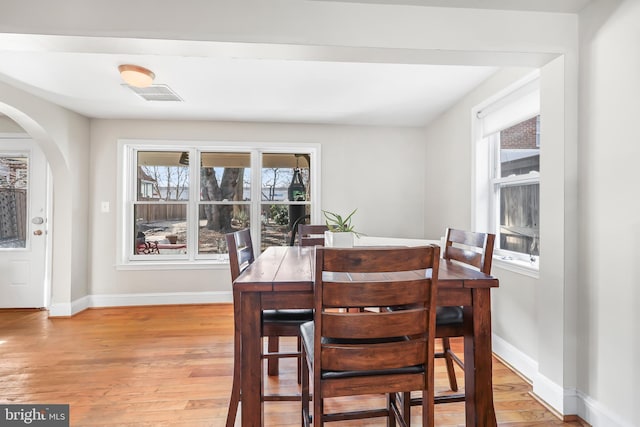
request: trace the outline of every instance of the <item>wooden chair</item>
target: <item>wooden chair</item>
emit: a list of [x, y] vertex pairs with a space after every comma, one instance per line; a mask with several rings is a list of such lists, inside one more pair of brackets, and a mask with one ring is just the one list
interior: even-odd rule
[[[277, 362], [279, 358], [294, 357], [298, 359], [298, 380], [300, 384], [301, 378], [300, 328], [301, 324], [313, 319], [313, 310], [263, 310], [262, 315], [262, 337], [268, 337], [268, 352], [262, 356], [268, 360], [268, 375], [278, 375], [278, 367]], [[225, 235], [229, 254], [229, 260], [232, 282], [250, 265], [254, 262], [255, 258], [252, 241], [249, 228]], [[226, 425], [228, 427], [234, 427], [238, 405], [241, 399], [240, 385], [241, 379], [240, 363], [241, 347], [239, 322], [234, 322], [234, 360], [232, 390]], [[279, 352], [279, 343], [277, 339], [282, 336], [298, 337], [298, 351], [293, 353]], [[234, 291], [234, 315], [236, 319], [240, 319], [240, 295]], [[290, 396], [264, 396], [264, 400], [268, 401], [291, 400], [296, 400], [300, 397]]]
[[[494, 234], [466, 231], [448, 228], [445, 235], [445, 245], [443, 253], [443, 259], [450, 260], [474, 267], [486, 274], [490, 274], [495, 236]], [[464, 362], [451, 350], [450, 338], [464, 336], [463, 307], [457, 306], [437, 306], [436, 311], [436, 330], [435, 337], [442, 339], [442, 352], [435, 353], [435, 358], [444, 358], [446, 364], [449, 384], [452, 391], [459, 391], [454, 366], [454, 362], [464, 370]], [[464, 395], [446, 395], [435, 398], [435, 403], [446, 403], [464, 401]], [[406, 401], [410, 405], [420, 405], [423, 401], [422, 397], [412, 398], [408, 393], [402, 395], [401, 401], [404, 406]], [[398, 307], [387, 307], [387, 310], [396, 310]]]
[[[323, 225], [299, 224], [298, 227], [298, 242], [299, 246], [315, 246], [317, 245], [324, 246], [324, 232], [328, 230], [328, 225]], [[318, 236], [322, 234], [322, 237]]]
[[[494, 234], [466, 231], [449, 228], [446, 231], [443, 259], [451, 260], [474, 267], [486, 274], [491, 274], [492, 257], [495, 238]], [[454, 362], [464, 369], [464, 365], [461, 359], [450, 348], [450, 338], [464, 336], [463, 323], [463, 308], [456, 306], [449, 306], [445, 307], [437, 307], [436, 316], [436, 337], [442, 339], [442, 352], [436, 353], [435, 358], [445, 358], [451, 391], [458, 391], [454, 367]]]
[[310, 216], [311, 215], [307, 214], [305, 215], [300, 217], [295, 220], [291, 227], [289, 246], [294, 246], [297, 240], [296, 239], [296, 235], [298, 231], [298, 225], [304, 223], [308, 220], [310, 220]]
[[[421, 390], [426, 397], [422, 404], [422, 426], [434, 426], [433, 404], [435, 304], [439, 259], [439, 247], [431, 245], [422, 247], [386, 248], [316, 248], [315, 282], [314, 286], [315, 320], [301, 325], [303, 362], [302, 367], [302, 420], [304, 426], [322, 426], [325, 422], [387, 416], [387, 426], [410, 425], [410, 406], [400, 409], [395, 394], [412, 390]], [[354, 411], [329, 414], [324, 413], [324, 398], [382, 393], [387, 395], [387, 407], [369, 409], [359, 408]], [[390, 305], [411, 307], [388, 312], [377, 310], [349, 311], [350, 308], [383, 307]], [[310, 371], [313, 379], [313, 413], [310, 412]], [[424, 269], [431, 269], [431, 274], [427, 274]]]

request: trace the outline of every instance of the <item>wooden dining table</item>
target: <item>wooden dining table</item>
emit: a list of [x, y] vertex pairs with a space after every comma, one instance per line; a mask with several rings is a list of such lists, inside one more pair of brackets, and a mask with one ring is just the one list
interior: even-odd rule
[[[241, 331], [241, 373], [242, 427], [263, 427], [264, 412], [263, 399], [263, 377], [261, 327], [261, 311], [268, 309], [290, 309], [313, 308], [313, 292], [315, 247], [284, 246], [267, 248], [233, 283], [234, 300], [240, 303], [240, 314], [235, 320]], [[489, 427], [497, 425], [493, 401], [492, 378], [491, 315], [490, 290], [499, 286], [497, 278], [446, 260], [441, 260], [438, 275], [437, 306], [464, 306], [465, 335], [464, 340], [465, 385], [464, 392], [466, 426], [476, 426]]]

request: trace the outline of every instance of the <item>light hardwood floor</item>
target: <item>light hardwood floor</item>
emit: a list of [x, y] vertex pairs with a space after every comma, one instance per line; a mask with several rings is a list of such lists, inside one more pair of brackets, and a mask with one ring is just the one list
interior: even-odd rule
[[[20, 310], [0, 310], [0, 403], [50, 404], [57, 403], [70, 404], [71, 426], [224, 426], [231, 386], [233, 350], [233, 313], [229, 304], [89, 309], [71, 318], [48, 318], [46, 311]], [[579, 426], [579, 423], [563, 423], [530, 396], [531, 387], [494, 357], [494, 396], [499, 426]], [[265, 422], [267, 426], [287, 427], [300, 425], [299, 403], [293, 402], [265, 403]], [[457, 426], [465, 424], [463, 403], [436, 405], [436, 426]], [[290, 390], [297, 387], [294, 364], [284, 361], [279, 378], [269, 378], [266, 384], [268, 390]], [[447, 391], [447, 381], [444, 366], [436, 362], [436, 393]], [[358, 423], [335, 423], [336, 426], [362, 426], [385, 425], [382, 419]], [[454, 341], [454, 349], [461, 350], [461, 341]], [[283, 343], [294, 347], [294, 340]], [[235, 425], [240, 426], [240, 415]]]

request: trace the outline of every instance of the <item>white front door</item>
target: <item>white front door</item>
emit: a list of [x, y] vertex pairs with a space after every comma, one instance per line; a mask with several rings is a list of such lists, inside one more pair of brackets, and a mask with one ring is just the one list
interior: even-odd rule
[[30, 139], [0, 139], [0, 308], [38, 308], [46, 306], [45, 289], [47, 234], [47, 189], [48, 167], [44, 154]]

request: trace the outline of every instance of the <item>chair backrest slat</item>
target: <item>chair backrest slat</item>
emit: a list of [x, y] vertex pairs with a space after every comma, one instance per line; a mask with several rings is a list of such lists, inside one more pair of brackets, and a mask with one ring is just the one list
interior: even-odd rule
[[[366, 283], [345, 281], [325, 282], [323, 299], [325, 307], [339, 307], [343, 308], [356, 307], [373, 307], [382, 306], [386, 304], [394, 306], [410, 304], [415, 301], [425, 300], [428, 302], [429, 295], [423, 281], [417, 277], [415, 280], [405, 280], [401, 282], [402, 292], [397, 292], [397, 287], [387, 281], [371, 282]], [[416, 276], [421, 275], [416, 271]]]
[[318, 245], [323, 246], [324, 244], [324, 237], [319, 235], [324, 235], [324, 232], [328, 230], [328, 226], [324, 225], [306, 224], [298, 224], [298, 242], [300, 246], [314, 246]]
[[226, 234], [225, 236], [227, 244], [232, 281], [234, 281], [248, 266], [254, 262], [255, 258], [252, 241], [249, 229], [244, 229], [236, 232]]
[[446, 232], [446, 243], [443, 258], [449, 260], [454, 260], [477, 268], [486, 274], [490, 274], [492, 262], [495, 235], [490, 233], [474, 232], [448, 228]]
[[[391, 344], [373, 344], [367, 347], [361, 346], [346, 346], [328, 344], [323, 347], [322, 362], [323, 369], [338, 371], [352, 371], [359, 370], [364, 371], [373, 369], [372, 366], [379, 370], [421, 365], [425, 363], [427, 355], [428, 338], [420, 338], [412, 340], [396, 342]], [[371, 348], [375, 348], [375, 365], [372, 365], [372, 353]]]
[[[315, 303], [315, 349], [316, 363], [322, 363], [322, 369], [337, 370], [373, 370], [403, 368], [419, 365], [427, 367], [433, 355], [433, 332], [435, 328], [435, 297], [439, 259], [439, 247], [434, 245], [420, 247], [384, 248], [316, 248]], [[404, 303], [409, 308], [390, 311], [383, 311], [366, 307], [382, 307]], [[363, 312], [336, 309], [353, 307], [365, 308]]]
[[[376, 339], [388, 337], [398, 337], [424, 333], [427, 311], [420, 309], [415, 310], [400, 310], [381, 313], [370, 312], [352, 313], [337, 313], [327, 312], [323, 313], [322, 336], [338, 339]], [[379, 328], [380, 323], [385, 324], [385, 328]]]
[[424, 246], [420, 247], [368, 247], [365, 249], [360, 249], [354, 248], [350, 250], [342, 251], [329, 251], [325, 252], [325, 262], [329, 267], [324, 271], [359, 273], [375, 273], [419, 270], [432, 267], [424, 267]]

